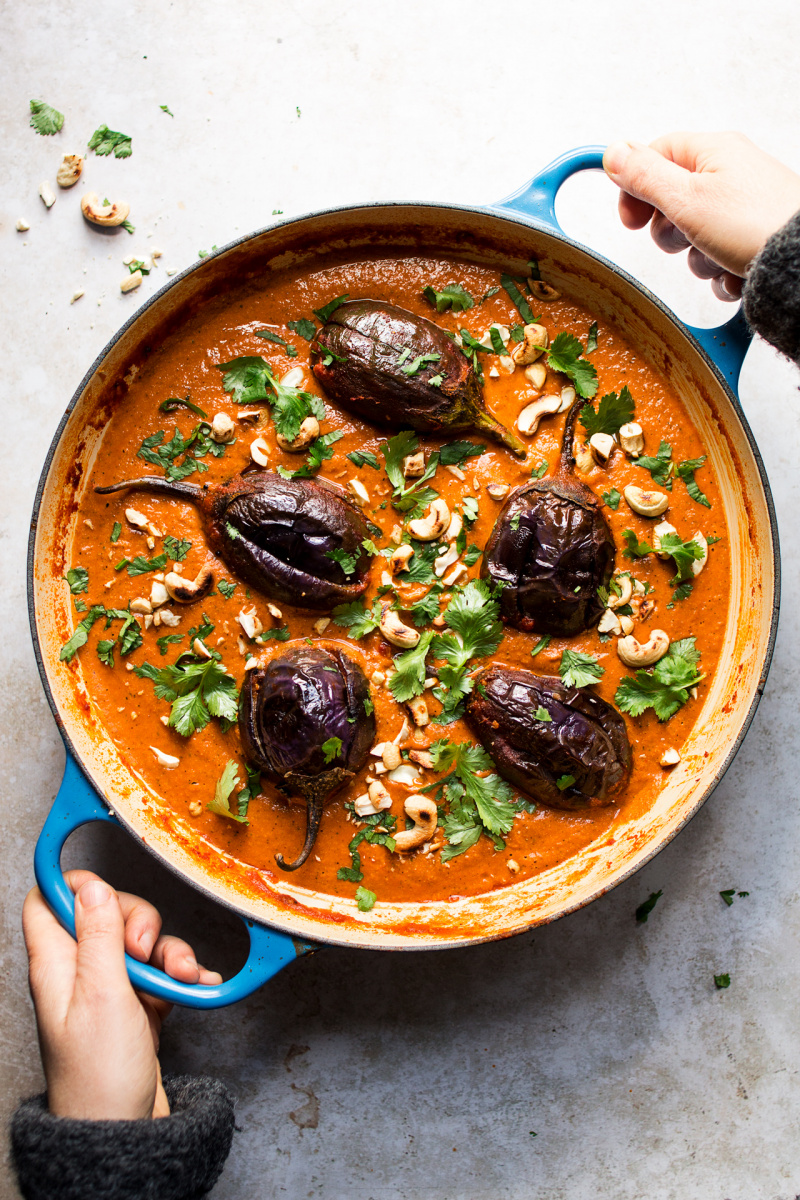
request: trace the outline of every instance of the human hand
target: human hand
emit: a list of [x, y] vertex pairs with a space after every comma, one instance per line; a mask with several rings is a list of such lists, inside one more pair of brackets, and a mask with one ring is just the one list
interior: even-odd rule
[[90, 871], [71, 871], [65, 876], [75, 895], [76, 941], [61, 927], [36, 887], [28, 894], [23, 910], [23, 930], [28, 951], [30, 985], [36, 1016], [50, 1112], [55, 1115], [83, 1119], [131, 1119], [167, 1116], [169, 1111], [157, 1057], [160, 1027], [172, 1005], [135, 992], [123, 964], [125, 951], [140, 962], [149, 962], [174, 978], [188, 983], [219, 984], [221, 976], [198, 965], [189, 944], [173, 936], [160, 936], [161, 917], [154, 907], [137, 896], [117, 892]]
[[736, 300], [742, 293], [742, 280], [751, 262], [769, 238], [800, 209], [800, 177], [739, 133], [681, 133], [668, 134], [645, 146], [639, 143], [615, 142], [606, 149], [603, 164], [607, 174], [620, 187], [619, 214], [628, 229], [641, 229], [650, 222], [653, 239], [666, 253], [677, 253], [689, 247], [689, 267], [698, 277], [712, 280], [712, 290], [722, 300]]

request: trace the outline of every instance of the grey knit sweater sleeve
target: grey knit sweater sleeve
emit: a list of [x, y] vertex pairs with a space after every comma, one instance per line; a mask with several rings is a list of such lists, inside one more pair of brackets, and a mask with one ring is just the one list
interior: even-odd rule
[[750, 326], [800, 366], [800, 211], [787, 224], [770, 238], [751, 266], [747, 276], [744, 291], [745, 314]]
[[11, 1122], [12, 1156], [24, 1200], [194, 1200], [207, 1194], [219, 1177], [231, 1146], [234, 1126], [233, 1099], [221, 1083], [209, 1077], [165, 1076], [164, 1085], [172, 1115], [157, 1120], [95, 1121], [54, 1117], [48, 1111], [44, 1094], [21, 1103]]

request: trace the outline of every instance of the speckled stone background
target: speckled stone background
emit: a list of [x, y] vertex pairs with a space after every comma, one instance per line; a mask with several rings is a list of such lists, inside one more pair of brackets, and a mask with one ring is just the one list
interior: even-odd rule
[[[42, 1085], [19, 920], [37, 834], [59, 784], [64, 754], [38, 681], [27, 628], [24, 558], [28, 521], [40, 465], [65, 404], [95, 354], [171, 269], [189, 265], [199, 252], [269, 222], [273, 208], [290, 215], [330, 204], [400, 198], [484, 203], [504, 196], [564, 148], [626, 135], [646, 140], [673, 128], [740, 128], [799, 170], [796, 55], [800, 13], [794, 0], [676, 0], [670, 5], [570, 0], [554, 5], [466, 0], [266, 0], [76, 3], [72, 0], [0, 2], [0, 112], [3, 126], [0, 189], [2, 644], [2, 1018], [0, 1024], [3, 1110]], [[214, 1200], [285, 1197], [354, 1200], [790, 1200], [800, 1193], [798, 807], [798, 378], [768, 346], [755, 344], [745, 364], [740, 391], [772, 480], [783, 540], [784, 607], [772, 673], [758, 715], [731, 771], [692, 824], [647, 869], [589, 908], [532, 935], [467, 951], [397, 956], [327, 950], [294, 964], [249, 1001], [217, 1014], [174, 1013], [162, 1043], [166, 1069], [218, 1074], [237, 1093], [239, 1133]], [[617, 224], [613, 186], [596, 174], [569, 182], [558, 203], [564, 229], [632, 270], [687, 319], [712, 325], [729, 313], [684, 266]], [[192, 937], [206, 962], [232, 971], [244, 954], [238, 922], [177, 883], [118, 831], [94, 829], [73, 837], [66, 855], [159, 902], [172, 929]], [[130, 202], [137, 235], [98, 235], [79, 218], [79, 186], [45, 212], [37, 187], [101, 122], [134, 135], [131, 160], [90, 159], [85, 184]], [[156, 244], [165, 251], [160, 267], [136, 294], [120, 296], [121, 257]], [[63, 133], [48, 140], [28, 129], [29, 98], [43, 98], [67, 114]], [[646, 926], [634, 923], [635, 906], [657, 888], [665, 893]], [[717, 893], [734, 886], [751, 894], [727, 909]], [[729, 971], [731, 988], [717, 993], [712, 975]], [[14, 232], [17, 217], [28, 217], [30, 233]], [[17, 1195], [7, 1172], [0, 1193]]]

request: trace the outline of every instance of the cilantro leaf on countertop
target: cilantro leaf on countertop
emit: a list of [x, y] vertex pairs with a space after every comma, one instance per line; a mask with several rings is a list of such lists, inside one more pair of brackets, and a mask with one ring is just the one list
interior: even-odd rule
[[674, 467], [672, 461], [672, 448], [670, 443], [662, 440], [655, 456], [641, 456], [633, 460], [633, 465], [640, 467], [649, 471], [654, 482], [668, 490], [673, 490], [672, 474]]
[[599, 433], [616, 435], [622, 426], [632, 421], [634, 414], [634, 402], [628, 387], [624, 385], [619, 394], [613, 392], [603, 395], [596, 410], [592, 404], [585, 405], [580, 412], [580, 423], [585, 427], [587, 438]]
[[64, 115], [54, 108], [39, 100], [30, 100], [30, 126], [39, 134], [43, 136], [51, 136], [63, 129]]
[[708, 508], [712, 505], [695, 480], [695, 472], [706, 462], [707, 456], [703, 455], [697, 458], [683, 461], [675, 466], [676, 475], [684, 482], [688, 493], [692, 499]]
[[564, 649], [559, 666], [559, 674], [566, 687], [579, 688], [594, 685], [604, 675], [605, 669], [599, 662], [596, 656], [573, 650]]
[[572, 382], [578, 395], [583, 398], [590, 399], [595, 395], [598, 387], [597, 374], [595, 367], [583, 357], [583, 346], [579, 339], [567, 332], [561, 332], [552, 341], [546, 353], [548, 367], [566, 375]]
[[690, 691], [706, 677], [697, 670], [700, 657], [695, 645], [695, 638], [691, 637], [672, 643], [666, 655], [650, 670], [638, 670], [635, 677], [627, 676], [622, 678], [614, 698], [617, 707], [622, 711], [636, 717], [651, 707], [660, 721], [666, 721], [688, 701]]
[[714, 979], [715, 987], [719, 990], [726, 989], [730, 986], [731, 978], [729, 973], [723, 973], [721, 974], [715, 974]]
[[421, 295], [440, 313], [450, 310], [457, 312], [467, 311], [474, 306], [474, 299], [461, 285], [454, 283], [446, 284], [439, 292], [431, 286], [425, 287]]
[[113, 152], [114, 156], [120, 159], [129, 157], [132, 153], [132, 141], [131, 137], [122, 133], [110, 130], [108, 126], [104, 124], [97, 128], [90, 138], [88, 145], [89, 150], [94, 150], [98, 156], [108, 156]]
[[635, 911], [635, 918], [638, 923], [646, 923], [650, 914], [660, 898], [663, 894], [663, 889], [651, 894]]
[[230, 797], [235, 788], [241, 784], [238, 775], [238, 763], [231, 758], [227, 762], [220, 779], [216, 782], [214, 798], [206, 805], [208, 811], [233, 820], [241, 824], [248, 824], [246, 813], [234, 812], [230, 806]]
[[389, 687], [397, 703], [403, 703], [421, 694], [426, 674], [426, 658], [435, 633], [432, 629], [422, 634], [416, 646], [394, 657], [394, 671], [389, 682]]
[[156, 697], [170, 702], [172, 707], [168, 724], [182, 736], [187, 737], [207, 726], [213, 716], [227, 723], [235, 723], [238, 715], [238, 691], [234, 678], [228, 674], [223, 664], [214, 658], [208, 661], [176, 663], [158, 669], [145, 662], [134, 670], [139, 678], [148, 678], [154, 683]]

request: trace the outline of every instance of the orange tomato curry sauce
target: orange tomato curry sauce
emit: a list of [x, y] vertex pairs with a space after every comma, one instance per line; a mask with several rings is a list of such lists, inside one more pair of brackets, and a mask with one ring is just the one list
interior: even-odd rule
[[[383, 300], [425, 316], [451, 332], [463, 328], [482, 339], [491, 324], [520, 325], [521, 318], [503, 289], [467, 312], [437, 314], [421, 293], [428, 284], [440, 289], [455, 278], [476, 299], [499, 285], [499, 271], [441, 258], [381, 258], [328, 267], [298, 278], [289, 273], [271, 276], [265, 285], [228, 293], [206, 307], [148, 357], [110, 418], [79, 514], [71, 564], [89, 570], [89, 588], [83, 602], [124, 609], [136, 596], [149, 596], [153, 574], [134, 577], [114, 567], [121, 559], [160, 554], [124, 517], [130, 505], [146, 515], [161, 533], [192, 542], [182, 568], [189, 579], [208, 561], [218, 580], [237, 582], [206, 545], [197, 512], [190, 504], [137, 492], [98, 496], [90, 489], [156, 470], [135, 456], [144, 438], [159, 430], [188, 434], [200, 419], [183, 407], [168, 416], [158, 410], [165, 398], [187, 396], [210, 416], [225, 411], [236, 421], [236, 440], [221, 457], [205, 456], [208, 473], [192, 475], [193, 482], [222, 482], [251, 465], [249, 446], [257, 435], [269, 443], [269, 468], [297, 469], [303, 459], [278, 449], [267, 404], [259, 427], [236, 420], [240, 408], [225, 391], [217, 365], [243, 355], [264, 355], [278, 379], [295, 366], [303, 367], [303, 389], [322, 394], [309, 366], [309, 343], [287, 327], [340, 294]], [[95, 642], [113, 636], [96, 623], [78, 660], [109, 736], [163, 809], [163, 819], [193, 820], [203, 858], [217, 849], [274, 880], [284, 877], [273, 859], [279, 850], [290, 862], [302, 845], [306, 811], [267, 785], [249, 804], [249, 823], [242, 826], [206, 810], [227, 760], [244, 762], [236, 726], [224, 733], [216, 720], [186, 740], [164, 724], [171, 708], [129, 665], [172, 663], [188, 643], [170, 644], [162, 657], [155, 639], [201, 624], [203, 612], [216, 625], [208, 642], [241, 686], [247, 656], [265, 660], [283, 651], [286, 643], [249, 644], [242, 655], [237, 612], [253, 603], [264, 627], [287, 623], [292, 638], [338, 645], [361, 665], [367, 677], [390, 670], [396, 650], [376, 630], [357, 642], [333, 622], [320, 635], [314, 628], [322, 613], [300, 613], [282, 604], [282, 622], [269, 616], [266, 597], [240, 583], [229, 600], [218, 592], [193, 605], [170, 604], [181, 617], [177, 628], [143, 628], [143, 645], [111, 668], [99, 661]], [[638, 814], [649, 808], [668, 774], [658, 763], [666, 748], [680, 749], [695, 720], [696, 703], [691, 700], [664, 724], [651, 711], [626, 722], [634, 756], [632, 780], [616, 806], [571, 813], [545, 807], [517, 816], [502, 851], [485, 836], [467, 852], [443, 864], [436, 850], [402, 856], [381, 846], [359, 845], [364, 884], [382, 900], [431, 900], [486, 892], [536, 875], [610, 834], [623, 812]], [[691, 594], [668, 609], [674, 565], [652, 555], [632, 563], [622, 557], [625, 528], [652, 544], [653, 521], [637, 516], [622, 499], [617, 510], [603, 509], [617, 545], [617, 565], [651, 587], [652, 612], [633, 631], [643, 643], [653, 627], [665, 630], [673, 640], [694, 635], [709, 677], [721, 649], [728, 582], [728, 551], [717, 484], [707, 464], [698, 478], [712, 508], [700, 507], [676, 479], [666, 516], [686, 541], [698, 530], [719, 538]], [[705, 453], [678, 397], [610, 326], [601, 324], [591, 360], [599, 373], [598, 398], [627, 384], [635, 400], [635, 420], [644, 428], [645, 454], [655, 454], [661, 440], [671, 443], [675, 463]], [[490, 483], [520, 486], [543, 461], [556, 465], [565, 417], [544, 417], [523, 461], [476, 432], [459, 432], [440, 439], [419, 435], [426, 453], [458, 438], [487, 444], [485, 453], [464, 463], [464, 482], [440, 466], [430, 483], [454, 510], [466, 495], [476, 497], [480, 512], [467, 540], [484, 548], [502, 503], [486, 493]], [[383, 469], [356, 468], [345, 456], [356, 449], [373, 451], [384, 468], [379, 446], [400, 429], [374, 428], [328, 401], [322, 431], [343, 431], [320, 475], [343, 484], [360, 478], [370, 497], [364, 514], [384, 532], [383, 547], [403, 517], [391, 508], [392, 487]], [[337, 868], [350, 865], [349, 842], [358, 828], [344, 805], [366, 791], [365, 780], [378, 759], [371, 758], [349, 788], [328, 799], [316, 846], [293, 882], [321, 892], [353, 897], [356, 884], [337, 880]], [[605, 670], [596, 693], [611, 703], [621, 677], [632, 673], [617, 657], [615, 638], [602, 643], [596, 628], [569, 640], [556, 638], [532, 659], [538, 636], [507, 628], [493, 662], [555, 676], [565, 647], [597, 655]], [[534, 395], [520, 367], [509, 375], [491, 353], [482, 356], [487, 408], [508, 428]], [[578, 475], [599, 496], [628, 484], [653, 487], [651, 476], [616, 448], [606, 470], [596, 466]], [[546, 304], [530, 301], [551, 339], [567, 330], [586, 343], [593, 314], [564, 297]], [[372, 684], [378, 743], [396, 738], [408, 714], [386, 687]], [[424, 748], [442, 736], [455, 743], [473, 739], [465, 723], [412, 730], [404, 748]], [[414, 789], [389, 783], [398, 830], [404, 828], [403, 799]], [[371, 605], [388, 563], [376, 556], [365, 600]], [[254, 334], [268, 327], [297, 348], [297, 358]], [[429, 588], [404, 584], [398, 575], [399, 595], [411, 605]], [[170, 770], [157, 763], [152, 746], [181, 760]], [[549, 370], [545, 392], [568, 383]], [[115, 545], [110, 540], [115, 521], [123, 528]], [[478, 578], [481, 560], [469, 568], [469, 578]], [[440, 704], [425, 692], [432, 716]], [[424, 770], [423, 786], [437, 777]]]

